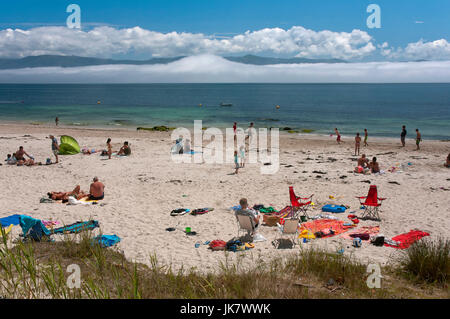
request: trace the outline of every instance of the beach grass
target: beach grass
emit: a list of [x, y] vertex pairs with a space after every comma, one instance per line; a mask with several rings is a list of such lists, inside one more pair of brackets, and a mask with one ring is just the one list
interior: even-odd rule
[[448, 286], [450, 275], [450, 240], [442, 238], [438, 238], [433, 240], [429, 239], [425, 239], [418, 241], [413, 244], [399, 256], [400, 272], [408, 279], [418, 282], [423, 282]]
[[[90, 231], [75, 235], [64, 235], [61, 241], [49, 242], [18, 242], [13, 245], [3, 236], [0, 249], [0, 295], [6, 298], [61, 298], [65, 299], [78, 298], [92, 298], [96, 299], [115, 298], [183, 298], [242, 299], [265, 298], [275, 299], [322, 298], [448, 298], [448, 292], [446, 288], [418, 289], [413, 282], [388, 269], [383, 269], [383, 283], [381, 289], [370, 289], [366, 283], [366, 265], [356, 261], [350, 257], [316, 249], [301, 249], [295, 254], [285, 259], [275, 259], [267, 263], [261, 262], [249, 269], [243, 269], [238, 262], [227, 262], [220, 264], [216, 273], [205, 273], [192, 269], [181, 269], [175, 272], [171, 267], [160, 263], [154, 254], [149, 256], [150, 260], [149, 266], [127, 260], [122, 252], [115, 248], [102, 248], [92, 241], [93, 236]], [[67, 271], [69, 265], [74, 264], [80, 267], [80, 288], [70, 288], [68, 282], [72, 273]]]

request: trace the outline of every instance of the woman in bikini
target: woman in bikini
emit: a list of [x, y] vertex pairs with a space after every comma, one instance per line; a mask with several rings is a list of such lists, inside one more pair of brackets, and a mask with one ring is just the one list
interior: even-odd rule
[[357, 133], [355, 139], [355, 156], [358, 155], [359, 155], [360, 151], [360, 146], [361, 138], [359, 133]]

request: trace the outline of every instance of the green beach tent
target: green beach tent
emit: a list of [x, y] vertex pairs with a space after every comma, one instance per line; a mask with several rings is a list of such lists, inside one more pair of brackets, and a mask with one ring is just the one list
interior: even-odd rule
[[67, 136], [61, 136], [60, 141], [61, 139], [61, 142], [59, 148], [59, 155], [72, 155], [80, 153], [80, 147], [78, 143], [73, 137]]

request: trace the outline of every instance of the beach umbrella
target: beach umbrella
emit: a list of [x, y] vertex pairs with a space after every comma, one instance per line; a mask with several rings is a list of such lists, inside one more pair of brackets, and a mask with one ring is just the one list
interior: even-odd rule
[[73, 137], [63, 135], [60, 139], [61, 141], [59, 148], [59, 155], [72, 155], [80, 153], [80, 147], [78, 143]]

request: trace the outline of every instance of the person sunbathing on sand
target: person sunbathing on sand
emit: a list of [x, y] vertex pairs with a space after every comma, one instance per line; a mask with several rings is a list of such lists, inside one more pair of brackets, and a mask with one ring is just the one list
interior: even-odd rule
[[131, 149], [127, 141], [125, 141], [124, 144], [118, 152], [117, 155], [122, 155], [129, 156], [131, 153]]
[[50, 198], [54, 200], [59, 200], [68, 201], [68, 197], [71, 196], [72, 196], [79, 200], [85, 197], [87, 197], [90, 195], [80, 190], [80, 186], [78, 184], [74, 189], [73, 191], [69, 192], [49, 192], [48, 194], [49, 198]]
[[70, 196], [74, 197], [78, 200], [88, 197], [90, 201], [91, 200], [100, 200], [104, 198], [104, 190], [105, 186], [100, 182], [99, 182], [97, 177], [94, 177], [93, 182], [90, 186], [90, 193], [83, 192], [78, 184], [73, 191], [69, 192], [49, 192], [48, 195], [50, 199], [57, 200], [63, 200], [63, 202], [66, 202]]

